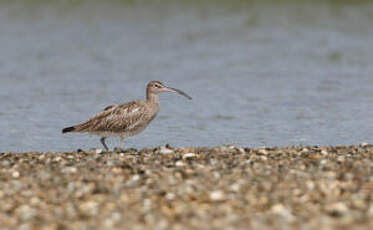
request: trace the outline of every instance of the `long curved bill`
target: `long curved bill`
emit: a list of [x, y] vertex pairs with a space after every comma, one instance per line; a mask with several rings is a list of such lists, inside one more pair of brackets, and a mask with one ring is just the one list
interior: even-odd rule
[[164, 87], [163, 90], [165, 92], [173, 92], [178, 93], [182, 95], [190, 100], [193, 98], [184, 92], [178, 89], [169, 87]]

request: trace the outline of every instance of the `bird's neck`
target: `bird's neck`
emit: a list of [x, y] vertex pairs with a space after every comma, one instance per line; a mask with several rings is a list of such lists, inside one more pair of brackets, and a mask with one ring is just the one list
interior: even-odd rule
[[159, 99], [157, 94], [149, 92], [150, 91], [147, 91], [146, 96], [146, 100], [147, 102], [153, 104], [157, 104], [158, 106], [159, 102]]

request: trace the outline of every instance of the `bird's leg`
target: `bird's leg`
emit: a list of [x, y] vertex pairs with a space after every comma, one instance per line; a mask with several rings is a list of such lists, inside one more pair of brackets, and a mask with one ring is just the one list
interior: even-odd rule
[[120, 137], [120, 149], [123, 150], [124, 150], [124, 145], [125, 137]]
[[101, 137], [100, 141], [104, 147], [107, 152], [109, 151], [109, 149], [105, 143], [105, 138], [107, 137]]

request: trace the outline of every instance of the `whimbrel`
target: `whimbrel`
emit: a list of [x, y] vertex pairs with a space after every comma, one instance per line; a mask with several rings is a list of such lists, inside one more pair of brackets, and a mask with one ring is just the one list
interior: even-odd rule
[[193, 99], [181, 90], [164, 86], [160, 81], [152, 81], [147, 84], [146, 93], [146, 101], [136, 101], [115, 105], [108, 106], [102, 111], [88, 120], [82, 123], [62, 129], [62, 133], [74, 132], [77, 133], [88, 133], [101, 136], [100, 140], [106, 151], [110, 151], [109, 150], [104, 140], [108, 137], [120, 137], [122, 144], [126, 137], [135, 135], [143, 131], [147, 126], [155, 117], [159, 110], [159, 101], [158, 94], [161, 92], [176, 92], [190, 99]]

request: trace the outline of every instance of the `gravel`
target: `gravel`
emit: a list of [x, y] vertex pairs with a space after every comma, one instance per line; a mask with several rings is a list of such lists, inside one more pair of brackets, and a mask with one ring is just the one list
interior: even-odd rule
[[170, 146], [142, 150], [130, 149], [106, 153], [95, 149], [87, 151], [79, 150], [75, 152], [56, 152], [0, 153], [0, 229], [38, 229], [53, 230], [76, 229], [82, 230], [109, 229], [277, 229], [373, 229], [373, 146], [366, 143], [358, 146], [344, 146], [322, 147], [314, 146], [261, 148], [255, 149], [232, 146], [220, 146], [212, 148], [198, 147], [174, 148]]

